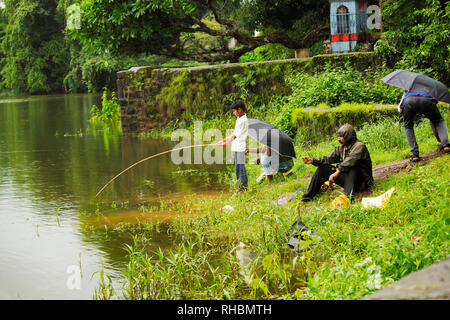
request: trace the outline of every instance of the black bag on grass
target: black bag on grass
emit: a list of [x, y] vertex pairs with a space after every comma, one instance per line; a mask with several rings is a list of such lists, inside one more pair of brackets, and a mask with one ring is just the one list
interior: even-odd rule
[[288, 231], [288, 235], [290, 238], [288, 244], [291, 249], [298, 250], [304, 250], [311, 249], [318, 242], [322, 241], [321, 237], [313, 231], [308, 228], [301, 220], [297, 220]]

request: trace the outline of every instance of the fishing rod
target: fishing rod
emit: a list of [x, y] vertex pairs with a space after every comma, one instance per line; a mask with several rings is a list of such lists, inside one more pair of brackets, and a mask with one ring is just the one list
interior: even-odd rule
[[189, 148], [201, 147], [210, 146], [217, 146], [214, 144], [201, 144], [203, 145], [199, 145], [187, 146], [169, 150], [150, 156], [139, 161], [128, 167], [111, 179], [106, 185], [102, 187], [98, 193], [96, 194], [96, 198], [102, 193], [105, 188], [111, 184], [114, 180], [125, 172], [137, 165], [145, 161], [149, 160], [153, 158], [167, 153], [181, 150]]

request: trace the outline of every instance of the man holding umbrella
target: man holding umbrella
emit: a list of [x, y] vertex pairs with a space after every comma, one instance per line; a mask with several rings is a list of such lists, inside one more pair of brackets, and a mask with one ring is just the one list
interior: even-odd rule
[[437, 102], [440, 101], [450, 104], [450, 94], [446, 86], [440, 82], [422, 74], [401, 70], [396, 70], [382, 79], [385, 84], [392, 85], [406, 90], [398, 106], [399, 112], [401, 113], [404, 123], [404, 130], [411, 152], [411, 161], [416, 162], [420, 160], [419, 154], [419, 150], [414, 131], [414, 119], [417, 114], [422, 114], [430, 120], [430, 125], [437, 140], [440, 144], [439, 149], [446, 153], [450, 152], [450, 145], [446, 125], [437, 107]]
[[291, 170], [294, 164], [293, 159], [296, 157], [294, 147], [291, 138], [287, 134], [276, 127], [264, 121], [255, 119], [248, 119], [248, 135], [261, 144], [263, 146], [256, 148], [247, 148], [245, 152], [258, 153], [262, 153], [261, 159], [257, 158], [263, 167], [264, 173], [257, 180], [259, 183], [265, 176], [267, 181], [271, 182], [274, 174], [278, 172], [286, 174]]
[[259, 153], [263, 156], [256, 158], [256, 164], [261, 164], [263, 168], [263, 173], [257, 180], [259, 183], [264, 177], [268, 182], [272, 182], [274, 174], [278, 172], [285, 174], [283, 175], [288, 175], [294, 165], [293, 158], [289, 156], [282, 155], [275, 151], [272, 151], [272, 148], [265, 146], [255, 148], [247, 148], [245, 153]]

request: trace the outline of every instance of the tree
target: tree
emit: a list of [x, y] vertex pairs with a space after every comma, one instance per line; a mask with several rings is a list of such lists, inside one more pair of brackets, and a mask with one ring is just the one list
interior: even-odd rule
[[[0, 1], [0, 43], [1, 43], [5, 35], [6, 26], [8, 20], [4, 9], [4, 5], [2, 1]], [[0, 45], [0, 71], [4, 66], [4, 64], [5, 56], [3, 48], [2, 49]], [[2, 88], [2, 78], [0, 73], [0, 91]]]
[[383, 10], [382, 14], [384, 31], [384, 41], [378, 41], [375, 48], [377, 53], [381, 55], [391, 66], [400, 69], [408, 69], [422, 71], [450, 85], [450, 1], [440, 0], [385, 0], [383, 3]]
[[5, 0], [5, 10], [8, 21], [2, 41], [2, 50], [5, 56], [2, 72], [3, 86], [17, 93], [48, 93], [62, 90], [62, 80], [67, 70], [69, 55], [63, 41], [64, 17], [56, 12], [57, 0]]
[[[271, 43], [279, 43], [291, 49], [307, 47], [329, 35], [329, 28], [327, 24], [329, 4], [327, 0], [218, 0], [124, 0], [120, 1], [100, 0], [86, 0], [81, 2], [81, 30], [73, 30], [73, 35], [86, 46], [94, 49], [99, 53], [109, 52], [114, 54], [131, 55], [142, 53], [153, 54], [185, 60], [193, 60], [202, 62], [237, 61], [241, 55], [260, 46]], [[295, 21], [308, 21], [312, 12], [316, 12], [314, 23], [302, 24], [304, 30], [296, 34]], [[253, 36], [254, 29], [264, 31], [263, 35]], [[236, 46], [229, 45], [232, 38], [236, 42]]]

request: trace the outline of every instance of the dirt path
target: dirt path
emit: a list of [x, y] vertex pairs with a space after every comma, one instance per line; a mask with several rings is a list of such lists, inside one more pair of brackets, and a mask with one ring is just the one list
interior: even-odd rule
[[377, 180], [385, 179], [391, 175], [399, 172], [405, 169], [412, 168], [415, 166], [420, 165], [424, 162], [442, 155], [442, 153], [436, 149], [421, 156], [422, 160], [416, 163], [412, 162], [408, 159], [403, 160], [396, 162], [378, 165], [374, 167], [372, 171], [374, 179]]
[[[428, 161], [444, 154], [437, 149], [436, 149], [420, 156], [421, 159], [422, 160], [416, 163], [412, 162], [409, 159], [405, 159], [400, 161], [373, 166], [372, 172], [374, 180], [381, 180], [387, 178], [392, 175], [398, 173], [402, 171], [411, 171], [414, 167], [422, 165]], [[367, 197], [371, 195], [372, 191], [370, 190], [360, 192], [356, 192], [355, 197], [359, 199], [363, 197]]]

